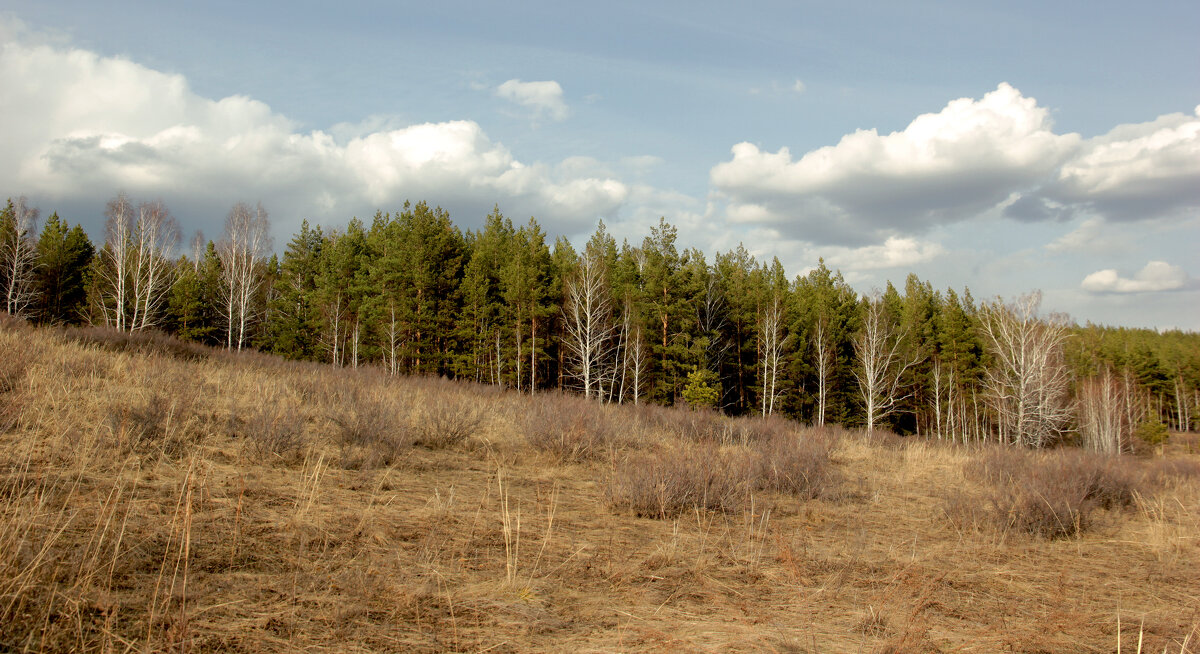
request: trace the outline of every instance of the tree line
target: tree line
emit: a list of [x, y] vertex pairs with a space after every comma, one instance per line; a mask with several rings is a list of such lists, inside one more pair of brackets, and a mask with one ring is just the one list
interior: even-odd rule
[[159, 329], [184, 340], [345, 366], [380, 366], [392, 374], [440, 375], [532, 393], [550, 389], [573, 390], [603, 402], [708, 405], [730, 414], [784, 415], [819, 425], [829, 423], [960, 440], [993, 440], [1039, 446], [1074, 440], [1104, 451], [1128, 450], [1136, 433], [1192, 429], [1200, 394], [1200, 334], [1074, 325], [1065, 316], [1041, 313], [1039, 292], [1008, 300], [975, 301], [968, 289], [940, 291], [910, 274], [901, 290], [891, 284], [862, 296], [820, 260], [807, 273], [790, 278], [778, 259], [759, 261], [742, 246], [709, 259], [699, 250], [679, 248], [676, 228], [662, 218], [638, 245], [617, 241], [601, 223], [581, 250], [560, 236], [552, 242], [534, 218], [518, 225], [495, 208], [479, 230], [460, 230], [445, 210], [421, 202], [332, 229], [304, 222], [279, 256], [273, 252], [268, 214], [261, 205], [236, 204], [226, 217], [224, 233], [214, 242], [197, 232], [180, 255], [181, 230], [162, 201], [134, 201], [121, 192], [107, 204], [104, 240], [93, 243], [83, 229], [52, 214], [38, 231], [38, 212], [23, 199], [9, 200], [0, 217], [0, 275], [6, 312], [43, 323], [102, 325], [125, 331]]

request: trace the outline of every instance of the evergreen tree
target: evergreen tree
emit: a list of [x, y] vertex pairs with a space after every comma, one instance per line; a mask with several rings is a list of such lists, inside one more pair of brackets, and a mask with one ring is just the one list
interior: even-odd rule
[[71, 227], [54, 212], [47, 220], [37, 244], [37, 262], [35, 270], [36, 303], [35, 314], [40, 321], [47, 323], [77, 323], [82, 321], [86, 297], [86, 278], [95, 249], [79, 224]]
[[317, 290], [323, 263], [323, 256], [326, 240], [320, 227], [311, 228], [308, 221], [303, 220], [300, 232], [293, 237], [285, 250], [278, 277], [274, 285], [274, 295], [266, 328], [270, 351], [290, 359], [317, 360], [321, 356], [319, 338], [322, 328], [322, 316], [319, 310]]

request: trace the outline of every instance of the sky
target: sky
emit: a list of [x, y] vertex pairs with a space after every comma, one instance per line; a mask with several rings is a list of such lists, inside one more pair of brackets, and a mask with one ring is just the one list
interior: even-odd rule
[[937, 288], [968, 288], [977, 301], [1043, 290], [1043, 308], [1098, 324], [1200, 331], [1200, 2], [807, 2], [391, 2], [209, 2], [0, 0], [0, 197], [23, 195], [46, 216], [53, 211], [102, 240], [105, 203], [122, 190], [135, 199], [164, 200], [189, 237], [197, 229], [216, 240], [235, 202], [261, 202], [269, 212], [280, 252], [305, 218], [331, 229], [418, 201], [442, 206], [462, 229], [477, 229], [494, 205], [519, 224], [534, 216], [548, 234], [582, 243], [602, 219], [611, 233], [637, 246], [662, 216], [678, 228], [680, 245], [712, 255], [743, 245], [762, 261], [778, 257], [792, 275], [807, 273], [822, 258], [864, 294], [914, 273]]

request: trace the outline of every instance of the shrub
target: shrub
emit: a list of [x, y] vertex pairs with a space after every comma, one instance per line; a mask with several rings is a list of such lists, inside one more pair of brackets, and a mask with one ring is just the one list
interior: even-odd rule
[[135, 332], [125, 332], [106, 327], [88, 327], [66, 327], [61, 330], [66, 338], [84, 344], [91, 344], [110, 351], [157, 355], [161, 355], [182, 360], [198, 360], [208, 358], [218, 350], [199, 344], [186, 342], [156, 330], [150, 330]]
[[1136, 429], [1135, 434], [1137, 437], [1150, 446], [1159, 448], [1166, 443], [1169, 437], [1169, 431], [1166, 425], [1156, 419], [1142, 422]]
[[292, 461], [300, 455], [306, 443], [303, 430], [304, 426], [304, 419], [296, 409], [276, 401], [264, 401], [255, 405], [242, 416], [231, 417], [235, 424], [233, 433], [246, 439], [248, 452], [259, 461], [274, 459]]
[[755, 446], [753, 457], [753, 473], [756, 487], [761, 490], [775, 491], [794, 495], [802, 499], [813, 499], [833, 495], [841, 479], [840, 473], [831, 460], [830, 456], [836, 445], [835, 439], [822, 432], [810, 431], [803, 434], [783, 432], [773, 434]]
[[160, 454], [175, 458], [184, 456], [199, 434], [195, 433], [190, 399], [161, 389], [151, 390], [148, 397], [132, 402], [115, 402], [110, 404], [107, 419], [114, 445], [123, 453]]
[[1071, 451], [1035, 453], [1018, 450], [995, 450], [968, 465], [968, 475], [982, 477], [991, 487], [982, 499], [982, 507], [962, 496], [950, 498], [946, 511], [954, 522], [976, 524], [990, 523], [1003, 530], [1011, 529], [1049, 538], [1074, 536], [1088, 528], [1093, 510], [1097, 508], [1118, 508], [1132, 505], [1140, 488], [1138, 476], [1130, 467], [1133, 463], [1122, 458]]
[[528, 406], [522, 421], [522, 430], [527, 441], [535, 448], [551, 455], [559, 462], [575, 462], [600, 459], [608, 456], [624, 445], [631, 444], [634, 440], [632, 430], [619, 428], [616, 423], [618, 409], [600, 407], [596, 401], [578, 396], [558, 394], [542, 394], [539, 399]]
[[478, 430], [483, 420], [483, 411], [472, 402], [472, 398], [460, 397], [446, 397], [445, 390], [435, 391], [431, 399], [427, 398], [418, 413], [418, 420], [410, 428], [414, 444], [430, 448], [443, 448], [455, 446], [464, 441]]
[[684, 439], [696, 442], [727, 443], [733, 441], [730, 420], [713, 409], [690, 409], [683, 405], [668, 407], [653, 405], [644, 405], [638, 408], [638, 414], [647, 424]]
[[687, 382], [683, 392], [683, 398], [687, 405], [694, 409], [712, 409], [720, 398], [720, 384], [718, 375], [711, 371], [696, 367], [687, 375]]
[[711, 444], [694, 444], [682, 443], [672, 447], [664, 447], [651, 452], [627, 456], [609, 478], [606, 493], [611, 506], [627, 509], [642, 517], [670, 518], [695, 509], [733, 511], [742, 508], [752, 487], [752, 470], [749, 458], [744, 451], [723, 449]]
[[398, 409], [388, 396], [371, 392], [358, 387], [350, 387], [332, 404], [329, 418], [337, 428], [335, 433], [342, 448], [342, 467], [350, 469], [361, 469], [391, 466], [401, 455], [403, 450], [411, 446], [413, 439], [412, 432], [398, 419]]

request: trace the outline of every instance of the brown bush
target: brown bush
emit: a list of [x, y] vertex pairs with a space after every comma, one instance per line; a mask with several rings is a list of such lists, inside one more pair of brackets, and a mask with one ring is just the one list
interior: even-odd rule
[[424, 402], [418, 412], [418, 417], [410, 429], [413, 444], [434, 449], [452, 447], [458, 445], [477, 432], [483, 420], [483, 411], [468, 398], [453, 395], [448, 396], [442, 391], [433, 395]]
[[79, 343], [95, 345], [110, 351], [163, 356], [188, 361], [207, 359], [220, 350], [196, 343], [189, 343], [156, 330], [150, 330], [135, 332], [125, 332], [105, 327], [86, 326], [84, 327], [63, 327], [62, 334], [68, 339]]
[[790, 494], [805, 499], [834, 496], [841, 480], [841, 474], [831, 460], [831, 455], [837, 444], [835, 438], [822, 431], [810, 430], [802, 434], [788, 430], [774, 433], [753, 446], [753, 473], [756, 487], [761, 490], [768, 490]]
[[641, 405], [637, 410], [638, 416], [649, 426], [657, 428], [677, 437], [696, 442], [728, 443], [733, 441], [730, 420], [716, 410], [704, 408], [696, 410], [681, 404], [670, 407], [664, 407], [656, 405]]
[[113, 397], [109, 403], [106, 419], [112, 439], [111, 444], [124, 454], [159, 455], [175, 458], [186, 456], [203, 435], [196, 412], [197, 396], [189, 380], [183, 377], [172, 375], [172, 371], [147, 360], [145, 379], [140, 385], [144, 393], [133, 397]]
[[1159, 487], [1167, 486], [1187, 480], [1200, 479], [1200, 462], [1194, 459], [1176, 458], [1161, 458], [1157, 457], [1146, 464], [1145, 477], [1147, 483]]
[[285, 462], [293, 462], [299, 457], [307, 443], [304, 434], [304, 419], [298, 411], [277, 401], [265, 401], [254, 405], [248, 410], [239, 415], [232, 416], [233, 434], [244, 438], [247, 442], [247, 451], [257, 461], [279, 460]]
[[333, 403], [329, 417], [336, 427], [335, 435], [341, 447], [342, 467], [349, 469], [364, 469], [390, 466], [401, 457], [403, 450], [413, 445], [413, 435], [407, 425], [400, 420], [399, 409], [389, 396], [359, 387], [350, 387]]
[[615, 507], [631, 510], [638, 516], [665, 518], [673, 517], [697, 508], [729, 512], [743, 507], [753, 486], [752, 479], [753, 473], [752, 462], [743, 450], [722, 449], [712, 444], [682, 444], [666, 446], [649, 453], [638, 453], [626, 457], [609, 478], [606, 494], [609, 502]]
[[968, 475], [985, 479], [991, 487], [982, 498], [974, 499], [960, 495], [949, 499], [946, 512], [957, 524], [976, 526], [989, 523], [1002, 530], [1011, 529], [1049, 538], [1074, 536], [1089, 528], [1092, 512], [1098, 508], [1118, 508], [1132, 505], [1141, 487], [1139, 476], [1133, 468], [1134, 462], [1122, 458], [1066, 450], [1046, 453], [996, 449], [968, 465]]
[[596, 401], [577, 396], [554, 393], [541, 395], [537, 401], [524, 408], [526, 412], [520, 422], [523, 435], [533, 447], [549, 454], [560, 462], [577, 462], [604, 458], [636, 441], [634, 430], [627, 422], [628, 414], [615, 407], [601, 407]]

